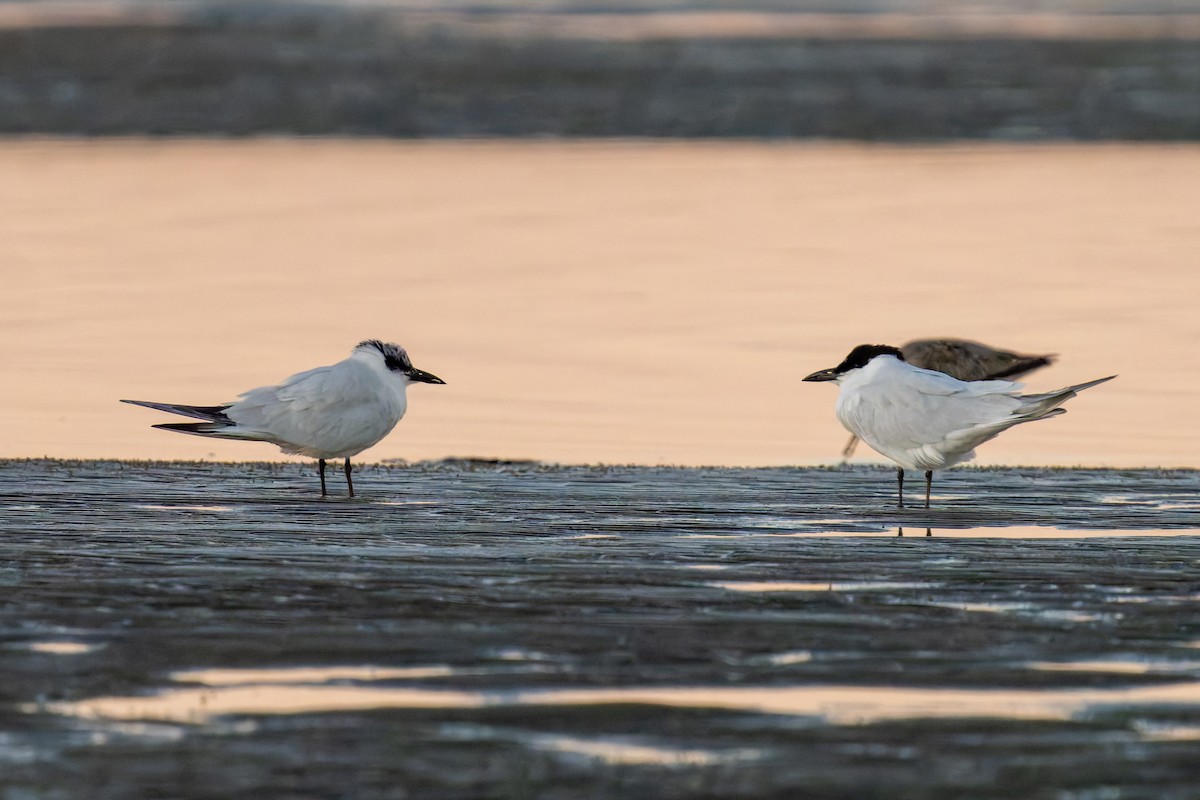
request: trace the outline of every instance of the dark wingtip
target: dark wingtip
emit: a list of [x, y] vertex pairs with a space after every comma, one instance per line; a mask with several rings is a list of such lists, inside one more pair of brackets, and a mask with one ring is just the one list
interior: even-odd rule
[[230, 404], [225, 404], [213, 406], [196, 406], [148, 401], [128, 400], [120, 400], [122, 402], [174, 414], [217, 423], [233, 424], [224, 412], [230, 407]]
[[201, 435], [218, 431], [229, 426], [213, 422], [200, 422], [198, 423], [168, 423], [158, 424], [151, 426], [153, 428], [185, 433], [197, 434]]
[[1056, 353], [1052, 354], [1021, 359], [1004, 369], [988, 375], [984, 380], [998, 380], [1016, 377], [1041, 368], [1052, 365], [1057, 357]]

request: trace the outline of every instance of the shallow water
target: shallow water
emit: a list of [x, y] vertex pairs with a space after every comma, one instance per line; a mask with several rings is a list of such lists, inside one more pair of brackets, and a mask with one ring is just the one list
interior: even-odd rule
[[1060, 362], [1029, 377], [1030, 390], [1043, 391], [1116, 373], [1121, 377], [1070, 401], [1068, 415], [1011, 431], [980, 449], [981, 463], [1108, 466], [1200, 466], [1200, 428], [1192, 420], [1200, 397], [1199, 228], [1195, 213], [1200, 154], [1198, 146], [1000, 145], [906, 147], [767, 143], [562, 143], [319, 141], [0, 141], [0, 345], [9, 379], [0, 413], [0, 456], [282, 460], [274, 448], [152, 431], [165, 415], [116, 403], [121, 398], [214, 404], [304, 369], [342, 359], [363, 338], [396, 340], [448, 385], [413, 387], [408, 417], [366, 460], [478, 456], [586, 463], [769, 465], [833, 463], [847, 439], [834, 417], [834, 388], [802, 383], [803, 375], [835, 364], [856, 344], [956, 335], [1033, 353], [1059, 353]]
[[354, 784], [360, 797], [440, 796], [679, 797], [868, 796], [886, 786], [895, 797], [1060, 797], [1067, 792], [1191, 798], [1200, 725], [1200, 578], [1200, 473], [1194, 471], [964, 470], [948, 473], [933, 509], [895, 509], [891, 470], [597, 468], [457, 462], [366, 468], [355, 477], [361, 498], [317, 498], [315, 472], [306, 465], [119, 462], [0, 461], [0, 584], [10, 590], [0, 610], [0, 650], [7, 668], [0, 696], [0, 796], [287, 796], [297, 788], [333, 795]]

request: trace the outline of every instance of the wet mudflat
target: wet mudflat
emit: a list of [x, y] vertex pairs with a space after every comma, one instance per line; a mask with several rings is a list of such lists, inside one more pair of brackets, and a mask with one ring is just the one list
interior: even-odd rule
[[0, 469], [0, 798], [232, 797], [594, 797], [1193, 798], [1200, 791], [1200, 471], [956, 470], [937, 477], [933, 509], [894, 509], [892, 470], [599, 468], [453, 462], [365, 468], [356, 475], [360, 498], [316, 498], [316, 474], [309, 465], [3, 461]]

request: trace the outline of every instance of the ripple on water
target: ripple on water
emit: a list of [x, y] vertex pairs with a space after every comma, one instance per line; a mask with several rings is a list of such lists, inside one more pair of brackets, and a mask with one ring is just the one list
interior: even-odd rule
[[1073, 609], [1049, 607], [1040, 603], [1015, 601], [975, 602], [931, 601], [928, 605], [972, 613], [1011, 614], [1030, 616], [1048, 620], [1071, 622], [1093, 622], [1112, 617], [1117, 615], [1085, 612]]
[[[205, 724], [229, 716], [346, 712], [379, 709], [464, 709], [510, 707], [633, 705], [719, 710], [812, 717], [834, 724], [864, 724], [888, 720], [930, 718], [978, 718], [1064, 720], [1085, 716], [1095, 709], [1174, 704], [1200, 708], [1200, 681], [1191, 680], [1146, 686], [1069, 689], [955, 689], [858, 685], [637, 687], [602, 689], [544, 689], [460, 690], [411, 686], [371, 686], [370, 681], [399, 676], [412, 677], [432, 669], [440, 676], [444, 668], [412, 668], [353, 667], [329, 669], [324, 679], [310, 667], [297, 670], [218, 670], [205, 686], [174, 686], [149, 696], [96, 698], [74, 702], [24, 705], [25, 713], [52, 713], [84, 719]], [[196, 683], [195, 671], [175, 676]]]
[[[951, 539], [1063, 539], [1124, 538], [1137, 537], [1177, 537], [1200, 536], [1200, 528], [1156, 529], [1068, 529], [1046, 526], [1005, 526], [965, 528], [930, 528], [934, 538]], [[905, 526], [906, 532], [926, 529]], [[866, 534], [841, 534], [858, 537]]]
[[1158, 658], [1129, 655], [1104, 658], [1056, 662], [1039, 661], [1026, 664], [1027, 668], [1042, 671], [1117, 674], [1134, 675], [1173, 674], [1187, 674], [1200, 672], [1200, 660]]
[[1014, 540], [1119, 538], [1148, 537], [1200, 537], [1200, 527], [1143, 529], [1067, 529], [1047, 526], [1020, 525], [965, 528], [940, 528], [929, 526], [906, 524], [900, 527], [881, 526], [875, 530], [837, 530], [815, 529], [777, 533], [757, 531], [722, 533], [676, 533], [677, 538], [712, 540], [733, 540], [754, 538], [773, 539], [873, 538], [894, 537], [900, 531], [906, 536], [925, 537], [927, 533], [933, 538], [948, 539], [1001, 539]]
[[683, 748], [657, 742], [646, 736], [579, 737], [553, 733], [540, 733], [476, 724], [451, 723], [441, 726], [440, 733], [447, 739], [462, 741], [511, 741], [539, 751], [557, 754], [568, 758], [594, 760], [610, 765], [632, 765], [668, 767], [705, 766], [760, 758], [764, 752], [755, 748], [712, 749], [708, 748]]
[[1099, 498], [1098, 502], [1103, 505], [1113, 505], [1142, 507], [1165, 511], [1175, 511], [1200, 510], [1200, 502], [1189, 496], [1181, 495], [1171, 495], [1148, 498], [1144, 496], [1122, 495], [1107, 495]]
[[312, 684], [320, 684], [338, 681], [370, 681], [439, 678], [460, 674], [464, 672], [448, 666], [390, 668], [371, 666], [293, 667], [274, 669], [257, 668], [185, 670], [172, 673], [172, 679], [178, 682], [202, 684], [215, 687], [228, 686]]
[[806, 650], [796, 650], [757, 656], [746, 660], [746, 664], [760, 664], [774, 666], [786, 666], [812, 662], [813, 654]]
[[772, 581], [724, 581], [722, 582], [709, 582], [709, 586], [740, 592], [758, 593], [783, 592], [856, 592], [889, 591], [929, 588], [935, 587], [941, 584], [925, 582], [873, 581], [850, 582], [834, 581], [806, 582]]
[[709, 766], [722, 763], [750, 760], [761, 757], [762, 751], [750, 748], [741, 748], [723, 751], [706, 749], [684, 749], [617, 739], [601, 738], [584, 738], [545, 734], [529, 736], [528, 742], [534, 749], [595, 760], [611, 765], [648, 765], [672, 767], [683, 766]]
[[1135, 720], [1131, 725], [1144, 741], [1162, 742], [1200, 741], [1200, 726], [1193, 726], [1168, 723], [1162, 723], [1144, 720]]
[[159, 504], [137, 504], [133, 507], [145, 510], [164, 511], [200, 512], [211, 513], [221, 513], [235, 511], [235, 509], [231, 507], [216, 505], [206, 505], [184, 504], [169, 505]]
[[47, 640], [45, 641], [26, 642], [15, 645], [31, 652], [64, 656], [81, 655], [98, 651], [107, 646], [103, 643], [89, 643], [73, 641]]

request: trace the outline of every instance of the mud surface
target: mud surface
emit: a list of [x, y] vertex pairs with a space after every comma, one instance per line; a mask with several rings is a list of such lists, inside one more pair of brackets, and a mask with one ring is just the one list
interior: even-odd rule
[[309, 3], [217, 4], [175, 17], [159, 3], [147, 3], [149, 13], [90, 24], [19, 23], [12, 14], [47, 3], [0, 3], [0, 118], [0, 134], [202, 136], [292, 135], [417, 138], [540, 137], [847, 139], [863, 141], [1028, 140], [1195, 141], [1200, 134], [1198, 22], [1194, 3], [1175, 2], [1180, 15], [952, 14], [947, 15], [576, 13], [600, 9], [573, 4], [572, 13], [429, 13], [383, 13], [367, 4], [329, 3], [322, 14]]
[[460, 462], [365, 468], [355, 476], [360, 498], [347, 500], [337, 474], [324, 501], [309, 465], [5, 461], [0, 473], [0, 798], [433, 797], [1194, 798], [1200, 787], [1200, 471], [960, 470], [937, 476], [933, 509], [895, 509], [891, 470], [571, 468]]

